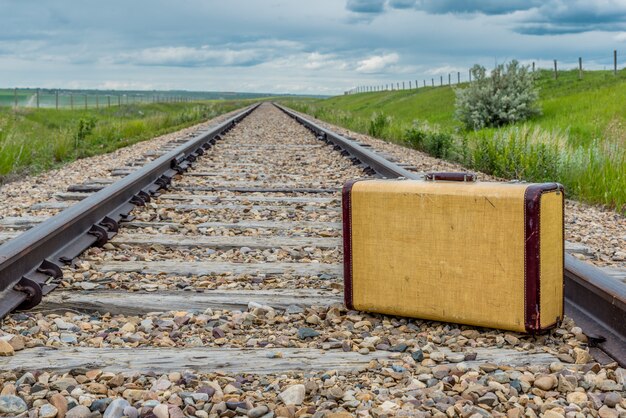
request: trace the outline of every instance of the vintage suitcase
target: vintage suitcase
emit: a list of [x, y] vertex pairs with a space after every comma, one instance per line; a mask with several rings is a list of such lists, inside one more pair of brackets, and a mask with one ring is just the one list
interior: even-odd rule
[[555, 182], [542, 184], [475, 182], [473, 175], [464, 173], [430, 173], [426, 176], [430, 181], [406, 180], [358, 180], [348, 182], [343, 189], [344, 277], [346, 306], [351, 309], [533, 333], [553, 327], [563, 318], [563, 214], [564, 196], [563, 187]]

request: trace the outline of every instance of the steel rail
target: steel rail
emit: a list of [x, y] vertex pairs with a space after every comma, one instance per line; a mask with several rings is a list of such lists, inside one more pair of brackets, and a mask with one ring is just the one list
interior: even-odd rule
[[61, 265], [70, 264], [75, 257], [92, 245], [104, 245], [117, 232], [120, 222], [131, 219], [130, 212], [136, 206], [143, 206], [161, 189], [167, 188], [174, 176], [187, 170], [193, 161], [213, 145], [219, 138], [260, 105], [255, 103], [214, 128], [202, 132], [190, 140], [118, 181], [65, 210], [0, 246], [0, 318], [17, 308], [27, 309], [39, 304], [43, 295], [51, 291], [62, 277]]
[[[564, 263], [564, 285], [565, 313], [575, 321], [585, 332], [589, 339], [590, 346], [596, 347], [622, 366], [626, 368], [626, 286], [590, 263], [581, 262], [566, 253]], [[424, 179], [424, 174], [409, 171], [365, 148], [356, 141], [348, 139], [303, 117], [292, 110], [274, 103], [275, 106], [316, 134], [318, 138], [332, 144], [355, 163], [363, 166], [372, 174], [388, 178]]]
[[361, 145], [356, 141], [348, 139], [309, 120], [302, 117], [293, 111], [275, 103], [272, 104], [291, 117], [314, 133], [318, 139], [334, 145], [335, 149], [341, 152], [345, 156], [349, 158], [356, 164], [361, 164], [371, 174], [376, 174], [381, 177], [388, 178], [405, 178], [410, 179], [417, 178], [422, 179], [423, 175], [409, 171], [383, 157]]

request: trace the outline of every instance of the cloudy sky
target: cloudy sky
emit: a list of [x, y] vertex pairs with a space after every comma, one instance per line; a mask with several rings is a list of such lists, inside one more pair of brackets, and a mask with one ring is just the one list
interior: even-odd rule
[[588, 68], [612, 67], [612, 50], [617, 49], [620, 67], [626, 66], [626, 0], [206, 0], [0, 0], [0, 87], [42, 87], [124, 89], [162, 89], [337, 94], [354, 86], [436, 78], [460, 71], [465, 78], [471, 64], [480, 63], [488, 67], [514, 58], [548, 68], [556, 58], [565, 67], [575, 66], [580, 55]]

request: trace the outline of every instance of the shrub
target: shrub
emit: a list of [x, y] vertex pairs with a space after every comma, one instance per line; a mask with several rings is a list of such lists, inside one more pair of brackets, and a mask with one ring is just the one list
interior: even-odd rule
[[488, 77], [485, 68], [476, 64], [471, 70], [473, 80], [468, 88], [456, 90], [455, 117], [469, 129], [481, 129], [487, 127], [494, 127], [525, 120], [534, 115], [541, 114], [537, 104], [538, 95], [534, 87], [534, 74], [514, 60], [506, 65], [499, 64]]
[[421, 124], [417, 121], [414, 121], [412, 126], [404, 132], [404, 140], [410, 147], [424, 151], [437, 158], [445, 158], [449, 156], [454, 147], [454, 139], [452, 134], [432, 128], [425, 123]]
[[404, 140], [410, 147], [416, 149], [423, 150], [425, 140], [426, 136], [426, 132], [422, 129], [418, 121], [414, 121], [411, 127], [405, 131]]
[[383, 134], [386, 129], [390, 124], [391, 118], [387, 116], [383, 113], [373, 113], [369, 123], [368, 130], [368, 134], [373, 137], [382, 138]]
[[96, 125], [96, 119], [93, 117], [85, 117], [79, 119], [77, 125], [75, 135], [75, 147], [77, 148], [91, 132], [92, 132]]

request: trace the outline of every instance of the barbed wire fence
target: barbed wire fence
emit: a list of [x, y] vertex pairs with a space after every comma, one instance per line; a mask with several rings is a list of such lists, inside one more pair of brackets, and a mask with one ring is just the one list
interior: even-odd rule
[[[365, 85], [356, 86], [344, 92], [344, 95], [373, 92], [388, 91], [410, 90], [428, 87], [437, 87], [457, 85], [467, 82], [472, 83], [472, 74], [471, 68], [466, 71], [447, 72], [447, 74], [441, 74], [433, 75], [427, 78], [422, 77], [411, 80], [387, 82], [383, 84]], [[617, 76], [618, 68], [618, 51], [613, 49], [612, 60], [612, 73]], [[550, 69], [553, 73], [553, 78], [558, 79], [559, 75], [559, 71], [564, 71], [559, 65], [557, 59], [553, 59], [553, 65]], [[584, 78], [583, 58], [578, 56], [578, 79]], [[607, 56], [594, 55], [596, 56], [587, 57], [587, 60], [592, 60], [607, 61]], [[529, 65], [532, 71], [544, 70], [547, 68], [540, 68], [536, 65], [536, 61], [532, 61]], [[604, 68], [606, 71], [606, 64]]]
[[133, 93], [129, 92], [119, 93], [86, 93], [78, 91], [34, 88], [15, 88], [0, 90], [0, 106], [10, 106], [14, 108], [42, 108], [65, 109], [96, 109], [135, 104], [162, 103], [174, 103], [191, 102], [203, 99], [195, 97], [163, 93]]

